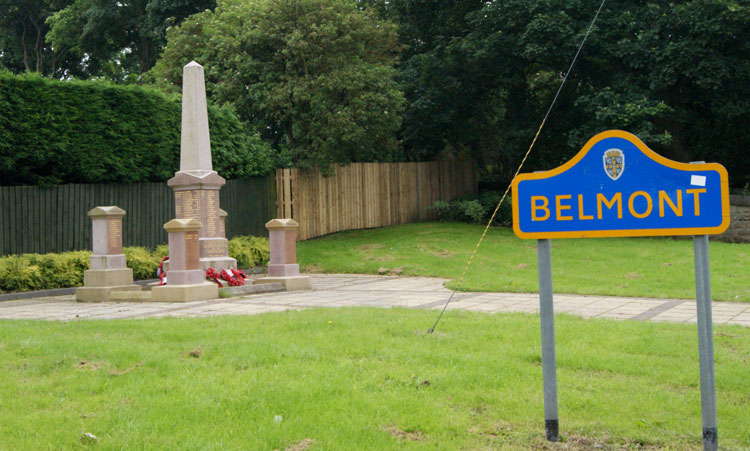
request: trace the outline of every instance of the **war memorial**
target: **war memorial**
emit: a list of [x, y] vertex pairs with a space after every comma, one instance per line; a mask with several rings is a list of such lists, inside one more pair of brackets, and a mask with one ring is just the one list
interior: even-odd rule
[[[206, 279], [207, 271], [218, 274], [236, 269], [237, 261], [229, 256], [225, 223], [228, 213], [220, 208], [219, 190], [227, 182], [213, 169], [203, 67], [194, 61], [183, 67], [183, 83], [180, 164], [179, 169], [167, 183], [175, 192], [175, 218], [163, 225], [168, 234], [168, 248], [169, 258], [166, 265], [166, 282], [152, 288], [150, 292], [141, 292], [141, 286], [133, 284], [132, 270], [126, 267], [125, 256], [122, 252], [122, 218], [126, 212], [116, 206], [100, 206], [91, 210], [93, 251], [90, 261], [90, 269], [84, 274], [84, 286], [75, 290], [78, 302], [137, 301], [177, 302], [219, 299], [219, 284]], [[290, 219], [274, 219], [267, 223], [271, 258], [268, 277], [257, 280], [259, 284], [277, 283], [285, 290], [311, 290], [310, 276], [300, 276], [295, 251], [298, 224]]]

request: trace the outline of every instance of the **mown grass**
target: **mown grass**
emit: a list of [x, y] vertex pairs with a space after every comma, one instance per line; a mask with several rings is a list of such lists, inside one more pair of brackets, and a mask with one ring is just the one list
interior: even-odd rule
[[[76, 449], [90, 445], [107, 449], [256, 449], [345, 449], [536, 449], [548, 446], [544, 440], [541, 363], [538, 317], [530, 314], [492, 315], [456, 311], [435, 334], [425, 335], [435, 311], [360, 309], [322, 309], [238, 317], [69, 322], [0, 321], [0, 449]], [[637, 446], [698, 449], [702, 443], [696, 330], [692, 325], [587, 320], [561, 315], [556, 323], [560, 420], [563, 445], [583, 449]], [[720, 444], [731, 449], [750, 447], [750, 379], [746, 376], [750, 354], [750, 329], [737, 326], [716, 327], [716, 371]], [[81, 438], [85, 432], [97, 436], [95, 443]]]
[[[694, 270], [692, 239], [654, 238], [600, 238], [596, 239], [560, 239], [552, 241], [552, 262], [554, 291], [560, 293], [694, 299]], [[482, 233], [483, 226], [457, 223], [418, 223], [374, 229], [343, 232], [298, 243], [298, 258], [303, 269], [311, 272], [374, 273], [395, 271], [407, 275], [422, 275], [449, 278], [448, 287], [454, 288]], [[536, 241], [517, 239], [510, 229], [493, 227], [489, 230], [461, 286], [462, 291], [483, 291], [534, 292], [538, 290]], [[711, 281], [714, 300], [750, 302], [750, 244], [731, 244], [711, 241], [710, 245]]]

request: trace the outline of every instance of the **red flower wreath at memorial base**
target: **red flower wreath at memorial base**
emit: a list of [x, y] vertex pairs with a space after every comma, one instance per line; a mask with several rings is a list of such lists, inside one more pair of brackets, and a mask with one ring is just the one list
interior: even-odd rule
[[[237, 269], [225, 269], [219, 272], [213, 268], [208, 268], [206, 272], [206, 277], [214, 281], [219, 287], [223, 287], [222, 280], [226, 282], [231, 286], [243, 286], [248, 276], [241, 270]], [[168, 261], [169, 257], [165, 256], [161, 261], [157, 269], [157, 276], [159, 279], [159, 286], [167, 284], [167, 275], [163, 268], [164, 261]]]
[[218, 273], [214, 268], [208, 268], [206, 272], [206, 277], [212, 280], [220, 286], [218, 287], [223, 287], [222, 280], [233, 286], [243, 286], [247, 277], [247, 275], [242, 271], [238, 269], [225, 269]]
[[166, 273], [163, 269], [163, 265], [165, 261], [168, 261], [169, 257], [165, 256], [161, 261], [157, 269], [157, 273], [156, 273], [159, 280], [159, 286], [164, 285], [166, 285], [167, 281], [167, 278]]

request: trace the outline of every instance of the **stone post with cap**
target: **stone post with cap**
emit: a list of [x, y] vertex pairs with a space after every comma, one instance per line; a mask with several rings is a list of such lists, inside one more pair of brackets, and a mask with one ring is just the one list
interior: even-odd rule
[[133, 284], [133, 270], [126, 267], [126, 259], [122, 249], [122, 219], [126, 212], [115, 206], [99, 206], [90, 210], [88, 214], [92, 222], [92, 254], [90, 258], [89, 270], [84, 272], [84, 286], [76, 289], [76, 299], [80, 302], [99, 302], [107, 300], [111, 291], [140, 291], [141, 287]]
[[215, 299], [219, 298], [218, 287], [215, 283], [206, 281], [205, 276], [205, 271], [201, 268], [199, 235], [202, 225], [199, 220], [186, 218], [172, 220], [165, 224], [164, 228], [168, 233], [169, 268], [166, 273], [167, 281], [166, 285], [152, 287], [152, 301], [176, 302]]
[[197, 219], [202, 225], [199, 234], [200, 268], [205, 271], [209, 266], [218, 270], [236, 267], [236, 260], [229, 257], [226, 236], [221, 226], [219, 190], [226, 182], [212, 167], [212, 162], [203, 67], [194, 61], [183, 67], [183, 85], [180, 166], [174, 177], [167, 182], [175, 194], [175, 218], [180, 219]]
[[294, 219], [273, 219], [265, 224], [269, 232], [269, 242], [270, 258], [267, 277], [256, 279], [254, 283], [281, 283], [287, 291], [302, 290], [307, 290], [312, 288], [310, 276], [299, 276], [299, 266], [296, 261], [296, 242], [299, 225]]

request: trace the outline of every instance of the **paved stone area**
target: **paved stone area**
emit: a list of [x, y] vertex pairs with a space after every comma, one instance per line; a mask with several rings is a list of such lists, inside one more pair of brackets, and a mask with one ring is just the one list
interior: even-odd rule
[[[34, 319], [68, 321], [83, 319], [110, 319], [172, 317], [198, 317], [220, 315], [244, 315], [307, 308], [328, 308], [354, 306], [395, 307], [440, 310], [452, 292], [443, 287], [444, 279], [416, 277], [346, 275], [313, 275], [313, 291], [266, 293], [241, 297], [182, 303], [77, 303], [72, 295], [0, 302], [0, 319], [30, 320]], [[604, 318], [692, 323], [696, 321], [695, 301], [684, 300], [565, 295], [555, 295], [555, 313], [566, 313], [588, 318]], [[474, 311], [490, 313], [509, 312], [538, 313], [538, 294], [504, 293], [457, 293], [447, 309]], [[713, 323], [726, 324], [737, 324], [750, 327], [750, 303], [713, 302]]]

